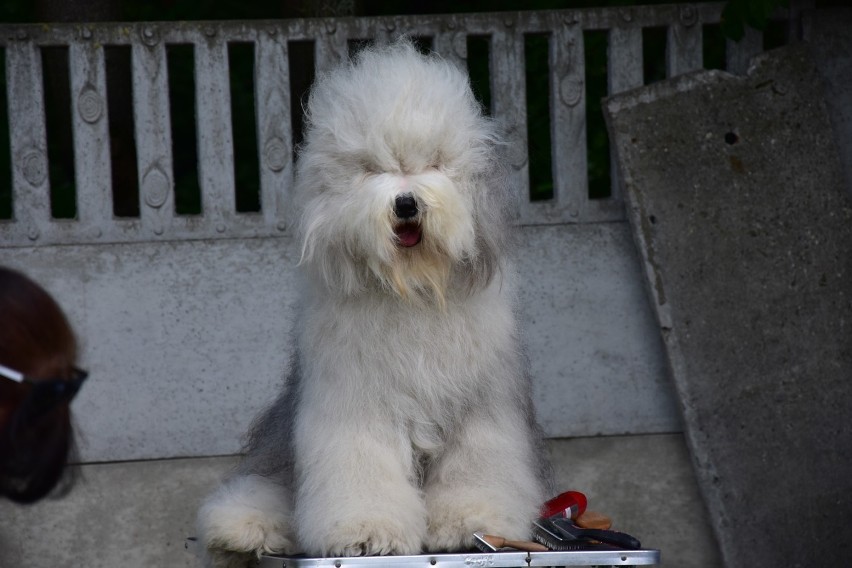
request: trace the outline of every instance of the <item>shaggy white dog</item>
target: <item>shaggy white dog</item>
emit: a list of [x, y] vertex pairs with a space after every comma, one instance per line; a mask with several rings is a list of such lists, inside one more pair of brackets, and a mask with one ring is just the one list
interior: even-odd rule
[[503, 256], [507, 194], [497, 155], [499, 140], [493, 123], [482, 115], [464, 73], [436, 56], [424, 56], [404, 39], [384, 48], [366, 48], [354, 60], [319, 78], [307, 103], [308, 126], [297, 169], [296, 199], [302, 206], [302, 262], [308, 281], [298, 333], [297, 360], [285, 391], [253, 427], [245, 458], [238, 471], [205, 501], [199, 513], [198, 530], [212, 566], [244, 566], [248, 557], [263, 552], [299, 552], [327, 556], [397, 554], [470, 549], [474, 530], [524, 540], [545, 498], [545, 474], [512, 307], [511, 272]]

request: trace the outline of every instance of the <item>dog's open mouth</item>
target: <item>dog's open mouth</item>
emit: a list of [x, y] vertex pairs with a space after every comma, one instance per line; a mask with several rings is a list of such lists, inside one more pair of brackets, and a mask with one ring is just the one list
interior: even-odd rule
[[399, 246], [408, 248], [417, 245], [422, 240], [422, 230], [419, 223], [403, 223], [396, 226], [394, 230]]

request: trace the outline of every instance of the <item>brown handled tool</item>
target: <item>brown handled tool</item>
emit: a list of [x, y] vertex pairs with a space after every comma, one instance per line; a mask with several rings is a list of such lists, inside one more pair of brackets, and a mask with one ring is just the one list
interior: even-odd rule
[[594, 529], [610, 529], [612, 525], [611, 519], [606, 515], [594, 511], [586, 510], [574, 520], [575, 524], [581, 528]]

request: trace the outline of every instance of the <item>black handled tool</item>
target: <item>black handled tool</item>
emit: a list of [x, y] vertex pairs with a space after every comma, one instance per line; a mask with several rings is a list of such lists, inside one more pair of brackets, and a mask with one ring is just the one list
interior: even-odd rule
[[616, 531], [601, 529], [588, 529], [577, 526], [571, 519], [565, 518], [554, 518], [550, 521], [559, 531], [561, 535], [567, 539], [592, 539], [626, 549], [640, 549], [641, 545], [640, 541], [634, 537], [628, 534]]

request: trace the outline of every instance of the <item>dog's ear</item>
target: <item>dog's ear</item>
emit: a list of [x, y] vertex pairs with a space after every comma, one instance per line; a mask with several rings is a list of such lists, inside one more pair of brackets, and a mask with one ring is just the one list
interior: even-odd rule
[[495, 277], [499, 277], [511, 242], [509, 221], [512, 214], [517, 208], [513, 199], [514, 195], [508, 185], [508, 176], [501, 161], [496, 160], [486, 174], [474, 180], [473, 199], [473, 221], [475, 228], [475, 255], [468, 259], [464, 276], [469, 292], [488, 286]]
[[470, 260], [465, 272], [466, 284], [469, 291], [485, 288], [501, 270], [500, 257], [501, 259], [500, 246], [482, 226], [477, 226], [476, 251], [476, 256]]
[[347, 241], [334, 233], [338, 224], [328, 217], [331, 211], [327, 195], [316, 195], [303, 210], [300, 231], [302, 242], [301, 255], [299, 265], [303, 267], [329, 289], [338, 291], [344, 295], [356, 294], [365, 288], [368, 268], [354, 257], [351, 249], [347, 247]]

